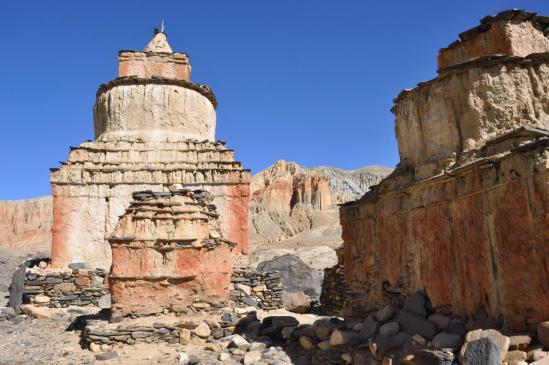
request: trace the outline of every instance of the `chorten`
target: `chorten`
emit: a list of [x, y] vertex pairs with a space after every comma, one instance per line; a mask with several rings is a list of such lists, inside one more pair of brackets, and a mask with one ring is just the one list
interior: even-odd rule
[[76, 261], [107, 269], [111, 266], [111, 250], [108, 241], [121, 215], [126, 211], [132, 199], [132, 192], [149, 190], [159, 192], [183, 188], [204, 190], [210, 194], [217, 209], [221, 231], [224, 238], [236, 244], [232, 255], [247, 254], [248, 204], [250, 173], [234, 160], [234, 151], [227, 148], [224, 142], [215, 140], [217, 99], [210, 88], [190, 81], [191, 67], [187, 53], [172, 51], [165, 32], [159, 30], [143, 51], [120, 51], [118, 58], [118, 77], [98, 88], [94, 110], [95, 140], [82, 143], [79, 147], [70, 149], [68, 161], [58, 169], [52, 169], [51, 179], [53, 199], [52, 263], [59, 268]]

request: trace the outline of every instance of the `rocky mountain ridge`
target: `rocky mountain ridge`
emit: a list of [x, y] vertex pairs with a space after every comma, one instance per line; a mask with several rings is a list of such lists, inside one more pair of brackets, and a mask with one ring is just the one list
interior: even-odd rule
[[324, 166], [312, 168], [303, 167], [296, 163], [280, 160], [273, 165], [253, 176], [251, 183], [251, 195], [249, 207], [250, 233], [250, 244], [257, 245], [268, 244], [288, 240], [300, 234], [311, 233], [311, 239], [321, 233], [327, 244], [335, 239], [338, 243], [340, 234], [338, 212], [338, 204], [358, 199], [368, 191], [370, 187], [377, 184], [392, 171], [387, 167], [371, 166], [353, 170], [342, 170], [337, 168]]
[[8, 200], [0, 201], [0, 247], [24, 251], [41, 252], [46, 253], [50, 251], [51, 241], [52, 211], [52, 202], [51, 195], [37, 198], [17, 200]]

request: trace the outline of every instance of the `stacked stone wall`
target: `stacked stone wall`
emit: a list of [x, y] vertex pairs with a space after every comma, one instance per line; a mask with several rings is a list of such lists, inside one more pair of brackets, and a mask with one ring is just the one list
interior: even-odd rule
[[24, 286], [22, 291], [23, 299], [23, 304], [33, 304], [37, 306], [46, 306], [52, 308], [62, 308], [72, 306], [97, 306], [101, 308], [110, 308], [110, 295], [106, 281], [106, 272], [102, 269], [42, 269], [38, 267], [35, 267], [26, 269]]

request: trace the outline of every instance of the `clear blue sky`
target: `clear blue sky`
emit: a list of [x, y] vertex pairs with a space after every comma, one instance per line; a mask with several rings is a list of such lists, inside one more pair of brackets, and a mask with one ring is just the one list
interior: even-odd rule
[[217, 136], [235, 149], [237, 159], [256, 172], [281, 159], [292, 160], [307, 166], [328, 165], [349, 169], [370, 165], [394, 166], [398, 161], [398, 151], [393, 129], [392, 100], [402, 90], [435, 76], [437, 50], [457, 39], [458, 33], [476, 25], [483, 16], [511, 8], [523, 8], [549, 16], [549, 1], [478, 1], [321, 1], [317, 0], [239, 1], [21, 1], [2, 1], [0, 12], [2, 86], [0, 90], [0, 160], [1, 164], [0, 199], [14, 199], [50, 194], [49, 169], [66, 160], [69, 148], [93, 137], [92, 108], [98, 86], [116, 77], [118, 49], [143, 49], [162, 18], [166, 21], [168, 37], [173, 49], [189, 53], [193, 67], [193, 81], [211, 85], [219, 100]]

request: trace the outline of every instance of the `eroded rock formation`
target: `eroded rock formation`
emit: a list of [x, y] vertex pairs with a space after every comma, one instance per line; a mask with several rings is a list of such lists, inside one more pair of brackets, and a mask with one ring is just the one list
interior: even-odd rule
[[34, 199], [0, 201], [0, 246], [7, 248], [30, 252], [35, 252], [49, 253], [51, 246], [52, 204], [52, 198], [48, 196]]
[[270, 167], [254, 175], [251, 181], [251, 194], [249, 210], [250, 242], [258, 245], [282, 241], [293, 237], [301, 233], [306, 234], [311, 231], [311, 236], [326, 237], [324, 244], [331, 240], [335, 243], [340, 243], [340, 235], [339, 224], [337, 217], [337, 204], [347, 202], [356, 199], [364, 194], [371, 186], [376, 184], [392, 170], [387, 168], [374, 166], [350, 171], [329, 167], [305, 168], [293, 162], [288, 162], [280, 160]]
[[109, 240], [112, 247], [112, 268], [109, 277], [109, 284], [112, 296], [112, 316], [129, 315], [145, 315], [162, 312], [166, 310], [178, 312], [184, 311], [196, 302], [217, 304], [229, 301], [229, 285], [232, 271], [231, 258], [232, 242], [223, 239], [217, 211], [207, 192], [198, 190], [192, 192], [184, 189], [157, 193], [148, 191], [133, 193], [133, 200], [126, 212], [120, 219]]
[[424, 288], [436, 308], [445, 307], [456, 315], [502, 317], [509, 328], [524, 329], [549, 318], [549, 132], [549, 39], [544, 31], [549, 25], [549, 19], [520, 11], [509, 11], [482, 20], [481, 26], [463, 33], [460, 41], [439, 52], [439, 77], [402, 93], [395, 101], [396, 129], [401, 162], [390, 176], [359, 200], [344, 205], [340, 210], [344, 244], [344, 277], [350, 293], [346, 306], [346, 313], [366, 312], [380, 307], [396, 296], [405, 296]]
[[216, 108], [217, 103], [214, 94], [207, 86], [195, 84], [189, 80], [191, 68], [186, 54], [172, 52], [164, 33], [157, 33], [144, 51], [120, 51], [119, 56], [119, 77], [99, 88], [94, 109], [95, 141], [88, 141], [71, 150], [68, 160], [60, 169], [52, 169], [51, 180], [53, 196], [52, 261], [54, 266], [63, 266], [76, 261], [85, 262], [92, 266], [108, 269], [111, 263], [111, 252], [107, 239], [130, 202], [132, 192], [140, 190], [167, 191], [172, 187], [185, 187], [208, 190], [218, 210], [221, 232], [225, 238], [237, 243], [234, 254], [247, 253], [247, 205], [249, 194], [249, 172], [234, 160], [234, 152], [226, 148], [225, 142], [215, 142]]

